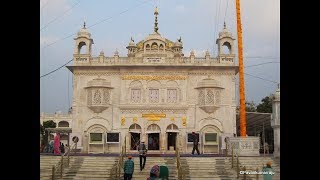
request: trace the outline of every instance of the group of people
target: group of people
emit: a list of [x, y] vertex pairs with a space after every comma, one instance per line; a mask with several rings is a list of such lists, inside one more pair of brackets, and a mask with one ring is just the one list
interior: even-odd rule
[[65, 153], [65, 147], [63, 143], [61, 142], [60, 141], [60, 133], [56, 133], [56, 137], [55, 135], [54, 140], [51, 140], [44, 149], [44, 152], [49, 153], [54, 153], [54, 155], [59, 155]]
[[[167, 166], [163, 165], [155, 165], [151, 168], [150, 172], [150, 176], [149, 174], [148, 180], [155, 180], [160, 178], [160, 179], [164, 180], [168, 180], [169, 172]], [[124, 166], [124, 180], [131, 180], [134, 170], [134, 163], [130, 154], [128, 157], [128, 160], [125, 161]], [[141, 171], [145, 168], [147, 152], [148, 150], [143, 140], [140, 144], [139, 144], [137, 149], [139, 153], [140, 167], [140, 171]]]

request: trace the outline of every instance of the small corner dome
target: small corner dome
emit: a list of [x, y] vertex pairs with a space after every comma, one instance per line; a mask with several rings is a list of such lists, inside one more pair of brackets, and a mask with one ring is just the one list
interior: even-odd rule
[[232, 34], [227, 28], [225, 22], [224, 24], [224, 28], [223, 29], [219, 34], [219, 38], [225, 37], [229, 37], [233, 38]]
[[79, 29], [78, 36], [89, 36], [90, 38], [91, 35], [86, 27], [86, 26], [85, 22], [83, 26], [80, 30]]
[[274, 99], [276, 100], [280, 100], [280, 88], [278, 88], [274, 94]]
[[89, 31], [84, 27], [85, 28], [81, 28], [79, 32], [82, 33], [89, 33]]
[[182, 46], [182, 43], [178, 41], [176, 41], [175, 44], [175, 46]]
[[131, 39], [129, 43], [129, 46], [135, 46], [135, 44], [133, 40]]

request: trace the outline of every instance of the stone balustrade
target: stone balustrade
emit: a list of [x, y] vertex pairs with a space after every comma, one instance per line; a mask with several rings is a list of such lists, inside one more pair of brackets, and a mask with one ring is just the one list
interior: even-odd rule
[[235, 58], [231, 56], [230, 57], [208, 58], [192, 58], [188, 57], [174, 58], [167, 58], [163, 57], [158, 59], [159, 60], [149, 60], [150, 58], [146, 61], [146, 57], [110, 57], [101, 56], [97, 57], [75, 57], [74, 60], [74, 65], [81, 66], [102, 66], [125, 65], [152, 65], [156, 64], [167, 65], [179, 65], [183, 66], [184, 65], [207, 66], [226, 66], [235, 65]]

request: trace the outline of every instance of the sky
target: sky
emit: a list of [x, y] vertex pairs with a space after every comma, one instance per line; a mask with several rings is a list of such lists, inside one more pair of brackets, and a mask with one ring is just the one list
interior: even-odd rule
[[[216, 57], [218, 48], [215, 43], [219, 32], [222, 31], [224, 22], [235, 38], [237, 37], [236, 26], [235, 0], [40, 0], [40, 76], [48, 73], [65, 64], [72, 59], [75, 43], [73, 38], [82, 27], [84, 20], [94, 42], [91, 56], [98, 56], [100, 51], [104, 51], [105, 56], [112, 56], [117, 48], [120, 56], [127, 56], [127, 46], [132, 36], [137, 43], [153, 32], [154, 22], [154, 10], [156, 5], [159, 11], [158, 20], [159, 33], [164, 37], [173, 41], [181, 36], [183, 44], [183, 53], [188, 57], [192, 48], [195, 52], [196, 57], [204, 57], [205, 51], [209, 50], [211, 56]], [[280, 0], [241, 0], [241, 16], [243, 36], [243, 45], [246, 101], [259, 104], [262, 98], [275, 92], [280, 81]], [[40, 112], [53, 113], [57, 111], [68, 112], [72, 102], [72, 83], [73, 75], [66, 67], [62, 68], [40, 79]], [[237, 41], [235, 41], [235, 53], [238, 54]], [[237, 101], [239, 101], [238, 86], [236, 92]]]

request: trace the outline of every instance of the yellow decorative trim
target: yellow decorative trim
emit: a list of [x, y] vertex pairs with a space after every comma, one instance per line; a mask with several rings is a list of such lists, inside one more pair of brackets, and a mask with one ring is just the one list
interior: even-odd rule
[[170, 120], [173, 121], [174, 121], [174, 117], [170, 117]]
[[142, 117], [148, 119], [150, 121], [158, 121], [162, 118], [165, 118], [166, 116], [166, 114], [157, 114], [151, 113], [153, 114], [142, 114]]
[[136, 75], [124, 75], [123, 77], [122, 75], [122, 80], [186, 80], [187, 78], [187, 76], [152, 76]]
[[124, 126], [125, 124], [125, 117], [121, 117], [121, 126]]
[[182, 125], [185, 126], [186, 126], [186, 117], [184, 117], [186, 116], [182, 117]]
[[137, 122], [138, 120], [137, 116], [136, 118], [135, 116], [133, 119], [133, 122]]

